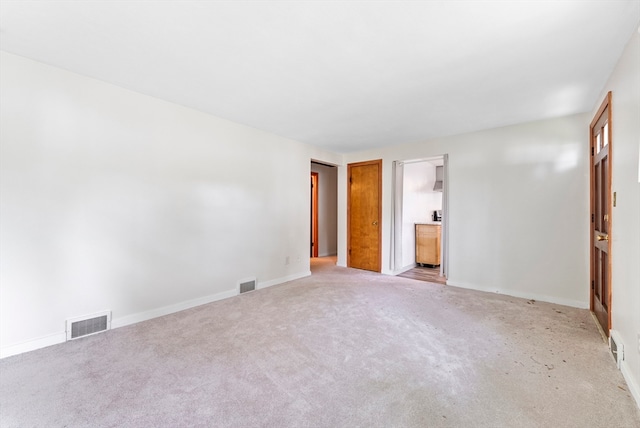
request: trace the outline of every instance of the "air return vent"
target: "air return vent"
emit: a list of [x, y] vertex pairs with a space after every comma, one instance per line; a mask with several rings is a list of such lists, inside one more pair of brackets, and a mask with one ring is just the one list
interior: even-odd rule
[[66, 320], [66, 332], [67, 340], [71, 340], [105, 331], [111, 328], [111, 311], [106, 311], [81, 317], [72, 318]]
[[610, 330], [609, 345], [612, 354], [616, 362], [618, 368], [620, 369], [622, 361], [624, 361], [624, 345], [620, 340], [618, 335], [616, 331]]
[[246, 292], [253, 291], [256, 289], [256, 283], [257, 281], [255, 277], [254, 278], [250, 278], [238, 281], [239, 287], [239, 293], [241, 294]]

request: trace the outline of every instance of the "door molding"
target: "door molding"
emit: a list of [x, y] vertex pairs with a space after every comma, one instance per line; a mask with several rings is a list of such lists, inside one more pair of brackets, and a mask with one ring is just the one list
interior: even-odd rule
[[378, 184], [377, 182], [378, 214], [377, 226], [378, 232], [378, 240], [377, 245], [378, 249], [377, 260], [377, 265], [376, 272], [381, 272], [382, 260], [382, 159], [347, 164], [347, 267], [352, 267], [351, 258], [351, 185], [352, 167], [374, 165], [378, 165]]
[[311, 172], [311, 243], [311, 257], [318, 257], [318, 225], [319, 221], [318, 216], [319, 188], [319, 172]]
[[[606, 326], [601, 325], [607, 337], [611, 328], [612, 296], [612, 267], [611, 238], [613, 214], [612, 210], [613, 206], [611, 181], [612, 175], [612, 92], [609, 91], [590, 124], [589, 131], [589, 139], [590, 143], [589, 156], [590, 180], [590, 214], [591, 218], [590, 227], [590, 310], [596, 313], [596, 293], [595, 286], [598, 267], [595, 260], [596, 253], [595, 248], [596, 224], [595, 220], [597, 199], [596, 190], [596, 179], [595, 162], [601, 154], [596, 146], [596, 140], [594, 136], [594, 129], [602, 123], [602, 117], [606, 112], [606, 121], [608, 125], [607, 136], [608, 141], [607, 146], [608, 169], [606, 173], [607, 184], [605, 189], [606, 195], [606, 205], [607, 225], [606, 230], [609, 237], [606, 245], [607, 249], [606, 278], [607, 287], [606, 293], [603, 297], [607, 307]], [[596, 316], [601, 324], [605, 321]]]

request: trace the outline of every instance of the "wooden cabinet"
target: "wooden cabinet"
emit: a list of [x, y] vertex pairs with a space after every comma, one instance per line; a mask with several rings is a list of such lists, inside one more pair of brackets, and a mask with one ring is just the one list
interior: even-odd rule
[[433, 224], [415, 224], [415, 231], [416, 253], [416, 263], [420, 265], [424, 264], [434, 266], [440, 265], [441, 261], [441, 256], [440, 252], [441, 248], [441, 225]]

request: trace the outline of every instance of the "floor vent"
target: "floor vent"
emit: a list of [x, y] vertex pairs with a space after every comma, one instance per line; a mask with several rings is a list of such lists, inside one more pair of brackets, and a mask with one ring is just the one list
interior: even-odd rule
[[256, 289], [256, 278], [248, 278], [250, 279], [245, 279], [238, 282], [239, 284], [239, 292], [240, 294], [248, 292], [253, 291]]
[[616, 362], [618, 368], [620, 369], [622, 361], [624, 361], [624, 346], [620, 340], [616, 332], [612, 330], [610, 330], [609, 345], [612, 354]]
[[108, 311], [103, 312], [81, 317], [78, 317], [66, 320], [66, 332], [67, 340], [70, 340], [106, 331], [111, 328], [111, 312]]

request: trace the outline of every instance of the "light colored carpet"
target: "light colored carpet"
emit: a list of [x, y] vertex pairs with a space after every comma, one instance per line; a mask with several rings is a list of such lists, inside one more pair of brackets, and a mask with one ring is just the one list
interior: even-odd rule
[[313, 276], [266, 289], [0, 361], [0, 420], [2, 427], [487, 427], [640, 427], [640, 414], [588, 311], [492, 294], [471, 291], [333, 266], [333, 259], [315, 261]]

